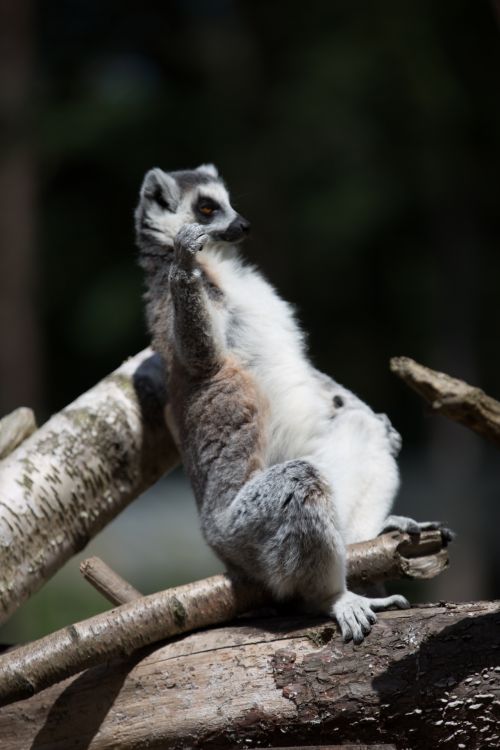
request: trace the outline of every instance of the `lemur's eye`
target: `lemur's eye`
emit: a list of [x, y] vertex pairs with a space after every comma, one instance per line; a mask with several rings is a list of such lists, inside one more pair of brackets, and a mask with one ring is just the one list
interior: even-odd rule
[[202, 197], [198, 202], [197, 207], [198, 211], [205, 217], [211, 217], [220, 207], [218, 203], [210, 198]]
[[169, 210], [169, 205], [164, 196], [162, 191], [160, 187], [157, 187], [151, 197], [153, 201], [155, 201], [161, 208], [165, 210]]

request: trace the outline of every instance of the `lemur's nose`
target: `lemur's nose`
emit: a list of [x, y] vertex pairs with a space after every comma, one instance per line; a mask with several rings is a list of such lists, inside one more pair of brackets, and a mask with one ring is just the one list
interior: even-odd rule
[[250, 223], [241, 216], [237, 214], [225, 231], [218, 234], [218, 238], [221, 240], [231, 242], [237, 242], [242, 240], [249, 231], [250, 227]]
[[238, 218], [238, 224], [241, 232], [246, 234], [250, 231], [251, 223], [243, 217], [239, 215]]

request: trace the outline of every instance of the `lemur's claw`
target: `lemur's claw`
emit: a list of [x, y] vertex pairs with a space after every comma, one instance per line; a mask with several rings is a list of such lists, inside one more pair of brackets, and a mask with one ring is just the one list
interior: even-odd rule
[[455, 533], [450, 529], [438, 521], [422, 522], [418, 522], [410, 518], [402, 516], [392, 515], [388, 516], [380, 533], [397, 530], [412, 535], [418, 535], [424, 531], [428, 531], [435, 530], [440, 531], [443, 543], [445, 545], [452, 541], [455, 537]]

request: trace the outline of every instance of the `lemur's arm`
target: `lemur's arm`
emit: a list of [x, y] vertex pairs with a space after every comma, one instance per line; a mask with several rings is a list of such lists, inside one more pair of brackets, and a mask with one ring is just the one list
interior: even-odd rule
[[196, 253], [200, 251], [208, 238], [206, 227], [198, 224], [186, 224], [177, 233], [174, 243], [174, 258], [170, 271], [169, 282], [174, 312], [174, 342], [176, 353], [185, 369], [193, 375], [201, 376], [210, 374], [220, 367], [222, 360], [221, 344], [210, 311], [206, 292], [203, 286], [200, 269], [195, 262]]

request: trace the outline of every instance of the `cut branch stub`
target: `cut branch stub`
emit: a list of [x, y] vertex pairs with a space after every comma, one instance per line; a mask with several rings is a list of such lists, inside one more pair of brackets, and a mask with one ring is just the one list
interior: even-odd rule
[[0, 459], [4, 459], [8, 455], [36, 430], [36, 422], [34, 413], [31, 408], [24, 407], [20, 407], [1, 419], [0, 420]]
[[115, 605], [119, 605], [139, 599], [142, 595], [139, 591], [118, 574], [99, 557], [95, 556], [86, 559], [80, 563], [80, 572], [87, 581], [109, 601]]
[[479, 388], [470, 385], [463, 381], [424, 366], [407, 357], [395, 357], [390, 360], [391, 371], [399, 377], [427, 401], [433, 410], [472, 429], [500, 446], [500, 402], [487, 395]]

